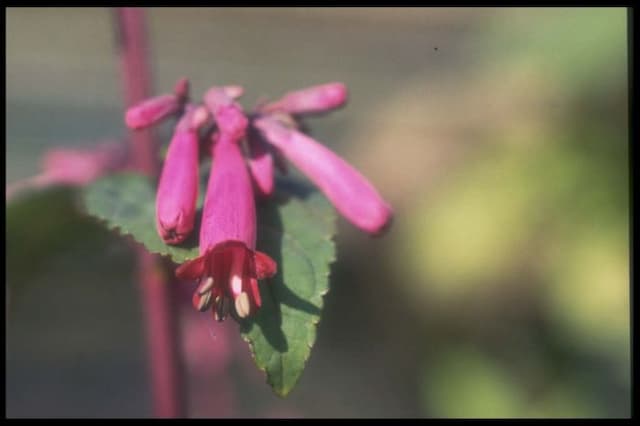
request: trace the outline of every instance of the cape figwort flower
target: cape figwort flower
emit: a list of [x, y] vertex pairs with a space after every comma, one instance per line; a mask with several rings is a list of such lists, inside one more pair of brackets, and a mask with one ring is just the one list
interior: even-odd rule
[[98, 144], [95, 148], [73, 149], [58, 148], [49, 150], [45, 155], [43, 161], [43, 173], [51, 183], [83, 186], [108, 173], [124, 167], [126, 163], [126, 145], [119, 141], [109, 141]]
[[187, 78], [182, 78], [176, 83], [173, 94], [167, 94], [154, 97], [144, 101], [142, 103], [135, 105], [127, 110], [125, 116], [125, 121], [128, 127], [132, 129], [142, 129], [159, 123], [177, 113], [181, 110], [188, 99], [189, 84]]
[[[343, 83], [334, 82], [310, 87], [288, 93], [278, 100], [257, 107], [254, 115], [272, 115], [277, 116], [284, 120], [290, 120], [292, 125], [296, 125], [292, 115], [308, 115], [324, 113], [343, 106], [347, 99], [347, 89]], [[251, 127], [248, 131], [248, 163], [257, 194], [264, 198], [272, 195], [274, 188], [274, 161], [283, 174], [287, 172], [286, 166], [279, 152], [268, 145], [258, 131]]]
[[376, 235], [384, 231], [392, 219], [392, 210], [375, 189], [362, 175], [345, 161], [320, 143], [296, 130], [287, 127], [273, 117], [262, 117], [256, 119], [252, 124], [262, 133], [266, 140], [274, 146], [301, 171], [313, 181], [343, 216], [365, 232]]
[[315, 183], [341, 214], [355, 225], [366, 232], [375, 235], [382, 233], [392, 221], [392, 210], [366, 178], [345, 161], [320, 143], [298, 131], [299, 124], [295, 116], [326, 112], [342, 106], [347, 101], [347, 89], [342, 83], [330, 83], [288, 93], [279, 100], [259, 107], [252, 121], [252, 127], [258, 130], [266, 141], [276, 148], [275, 152], [284, 156]]
[[373, 235], [382, 233], [392, 221], [392, 210], [372, 185], [356, 169], [323, 145], [299, 131], [301, 116], [324, 113], [340, 107], [347, 101], [347, 90], [343, 83], [329, 83], [287, 93], [280, 100], [260, 105], [248, 118], [235, 99], [243, 94], [242, 86], [212, 87], [204, 96], [204, 106], [187, 105], [187, 81], [180, 80], [174, 94], [157, 97], [134, 107], [127, 114], [129, 125], [138, 128], [154, 124], [167, 117], [185, 112], [177, 126], [167, 154], [159, 184], [157, 202], [157, 229], [167, 243], [180, 243], [193, 228], [197, 193], [197, 175], [199, 130], [211, 117], [214, 125], [205, 132], [213, 143], [207, 148], [213, 158], [202, 215], [198, 257], [182, 264], [176, 271], [178, 278], [198, 281], [198, 287], [193, 296], [193, 303], [200, 312], [212, 308], [214, 318], [221, 321], [230, 314], [237, 318], [245, 318], [262, 305], [257, 281], [276, 274], [277, 265], [267, 254], [256, 251], [256, 219], [255, 196], [269, 197], [274, 191], [274, 165], [286, 174], [285, 157], [315, 183], [341, 214], [359, 228]]
[[124, 169], [127, 164], [127, 151], [126, 144], [117, 140], [109, 140], [98, 143], [94, 148], [55, 148], [47, 151], [43, 158], [41, 166], [41, 173], [12, 183], [6, 186], [6, 200], [9, 200], [23, 191], [35, 189], [41, 189], [56, 185], [81, 186], [87, 185], [96, 179], [114, 171]]
[[343, 83], [335, 82], [315, 86], [287, 93], [277, 101], [264, 105], [258, 109], [260, 113], [282, 112], [294, 115], [304, 115], [325, 113], [340, 107], [346, 103], [348, 94], [346, 86]]
[[167, 152], [159, 182], [156, 201], [156, 225], [158, 233], [167, 244], [177, 244], [185, 240], [193, 229], [195, 217], [198, 191], [198, 160], [199, 142], [198, 131], [205, 119], [201, 110], [192, 105], [188, 105], [182, 117], [176, 127]]
[[223, 88], [211, 88], [205, 97], [205, 103], [215, 119], [218, 131], [214, 136], [212, 170], [209, 177], [200, 232], [200, 257], [185, 263], [176, 270], [178, 278], [199, 280], [199, 285], [194, 295], [193, 302], [197, 309], [204, 311], [213, 305], [214, 318], [221, 321], [230, 313], [244, 319], [262, 305], [257, 280], [275, 275], [276, 263], [267, 255], [255, 250], [256, 238], [256, 213], [251, 181], [239, 144], [245, 135], [248, 122], [241, 108], [225, 93]]

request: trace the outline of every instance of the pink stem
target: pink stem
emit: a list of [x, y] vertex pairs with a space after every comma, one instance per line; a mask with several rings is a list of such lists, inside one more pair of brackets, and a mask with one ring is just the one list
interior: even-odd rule
[[[184, 416], [184, 407], [182, 381], [182, 365], [180, 360], [177, 310], [174, 304], [169, 280], [163, 272], [163, 266], [159, 259], [146, 251], [143, 247], [137, 248], [138, 268], [146, 326], [148, 351], [150, 360], [153, 404], [154, 415], [158, 417], [173, 418]], [[118, 53], [120, 57], [126, 108], [149, 97], [151, 93], [151, 78], [148, 57], [149, 50], [145, 32], [144, 12], [137, 8], [117, 8], [116, 13], [116, 32]], [[155, 139], [151, 129], [131, 131], [131, 155], [134, 168], [151, 177], [156, 177], [159, 169]]]

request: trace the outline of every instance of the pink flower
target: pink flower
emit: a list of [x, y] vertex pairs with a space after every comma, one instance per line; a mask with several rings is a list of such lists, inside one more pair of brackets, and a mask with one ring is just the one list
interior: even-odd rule
[[274, 146], [289, 160], [315, 183], [341, 214], [355, 225], [366, 232], [375, 235], [382, 233], [390, 224], [392, 219], [392, 210], [375, 189], [364, 177], [344, 160], [315, 140], [293, 129], [288, 128], [272, 117], [267, 116], [254, 119], [253, 124], [262, 134], [267, 141]]
[[199, 280], [199, 285], [193, 297], [193, 303], [198, 310], [204, 311], [213, 305], [214, 318], [221, 321], [230, 313], [244, 319], [262, 305], [257, 280], [267, 278], [275, 274], [277, 265], [268, 255], [255, 250], [256, 238], [256, 212], [250, 177], [239, 144], [245, 133], [248, 122], [240, 107], [220, 90], [215, 88], [208, 91], [205, 101], [213, 115], [218, 128], [213, 147], [213, 161], [207, 189], [200, 233], [200, 256], [181, 265], [175, 272], [179, 279]]
[[124, 143], [114, 140], [109, 140], [93, 148], [54, 148], [45, 153], [42, 163], [42, 173], [7, 184], [5, 195], [7, 202], [25, 191], [42, 189], [56, 185], [83, 186], [106, 174], [125, 167], [127, 150]]
[[132, 129], [142, 129], [157, 124], [166, 119], [178, 113], [187, 101], [189, 85], [187, 78], [182, 78], [176, 84], [173, 94], [167, 94], [154, 97], [144, 101], [127, 109], [125, 116], [125, 121], [127, 126]]
[[85, 185], [100, 177], [125, 165], [126, 159], [126, 148], [124, 144], [114, 141], [107, 141], [93, 148], [76, 149], [60, 148], [52, 149], [45, 154], [43, 161], [43, 175], [50, 184]]
[[[347, 99], [347, 88], [343, 83], [335, 82], [310, 87], [285, 94], [280, 100], [256, 108], [257, 115], [266, 116], [271, 116], [279, 120], [288, 122], [290, 126], [294, 127], [298, 125], [292, 115], [302, 115], [324, 113], [344, 105]], [[270, 149], [259, 133], [250, 128], [248, 138], [248, 150], [249, 154], [248, 163], [256, 191], [259, 196], [266, 198], [273, 194], [274, 188], [274, 162], [283, 174], [287, 172], [285, 163], [277, 150]]]
[[177, 244], [185, 240], [193, 229], [194, 225], [198, 187], [198, 156], [199, 144], [198, 129], [202, 122], [201, 115], [196, 107], [189, 105], [185, 113], [177, 125], [167, 152], [159, 182], [156, 200], [156, 228], [162, 239], [168, 244]]
[[348, 93], [346, 87], [343, 83], [335, 82], [314, 86], [296, 91], [290, 92], [277, 101], [268, 104], [259, 109], [261, 113], [269, 113], [278, 111], [296, 115], [324, 113], [342, 106], [346, 102]]
[[235, 141], [239, 141], [245, 136], [248, 125], [248, 121], [240, 105], [234, 101], [233, 95], [242, 95], [242, 88], [238, 86], [227, 86], [225, 87], [213, 87], [207, 91], [204, 97], [205, 104], [214, 117], [219, 133]]

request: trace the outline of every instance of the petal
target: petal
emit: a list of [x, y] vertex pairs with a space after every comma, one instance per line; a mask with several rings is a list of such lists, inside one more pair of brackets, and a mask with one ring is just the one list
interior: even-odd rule
[[253, 278], [250, 278], [249, 283], [251, 298], [257, 308], [261, 307], [261, 298], [259, 290], [258, 283], [257, 279]]
[[175, 273], [177, 278], [183, 280], [195, 280], [201, 278], [205, 274], [206, 264], [206, 260], [208, 253], [207, 253], [195, 259], [189, 260], [182, 264], [177, 268]]
[[277, 264], [271, 257], [264, 253], [259, 251], [254, 251], [254, 260], [256, 276], [257, 279], [262, 279], [269, 278], [276, 274], [277, 270]]

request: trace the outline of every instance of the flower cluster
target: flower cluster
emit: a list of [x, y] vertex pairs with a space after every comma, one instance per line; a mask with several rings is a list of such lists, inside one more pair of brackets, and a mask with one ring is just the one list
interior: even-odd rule
[[277, 270], [276, 262], [268, 255], [256, 250], [256, 197], [267, 198], [274, 193], [274, 165], [286, 174], [285, 159], [291, 162], [317, 186], [345, 218], [368, 234], [377, 235], [383, 232], [391, 222], [392, 210], [375, 189], [359, 172], [334, 153], [301, 131], [300, 118], [308, 115], [321, 114], [343, 106], [347, 99], [347, 89], [342, 83], [330, 83], [288, 93], [279, 100], [258, 106], [248, 115], [236, 101], [244, 93], [241, 86], [215, 86], [206, 91], [202, 103], [196, 104], [189, 100], [187, 79], [180, 79], [175, 87], [174, 93], [157, 96], [132, 107], [126, 112], [125, 121], [130, 128], [139, 129], [154, 125], [170, 117], [179, 118], [166, 155], [158, 186], [156, 205], [156, 227], [161, 238], [168, 244], [179, 244], [193, 232], [198, 190], [198, 171], [200, 143], [205, 142], [213, 158], [202, 215], [199, 239], [199, 257], [184, 263], [176, 271], [177, 278], [198, 281], [198, 286], [193, 296], [193, 304], [200, 311], [212, 310], [215, 319], [222, 321], [229, 315], [235, 318], [244, 318], [255, 312], [262, 304], [257, 281], [273, 276]]

